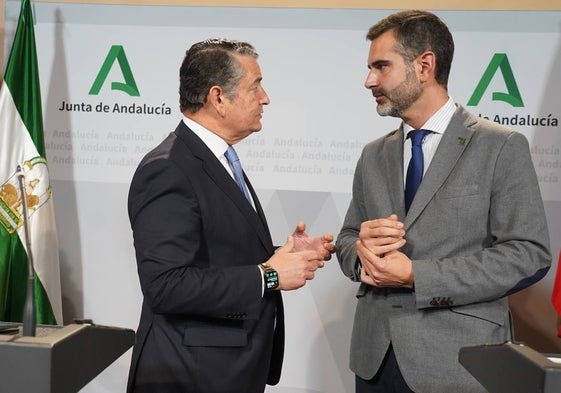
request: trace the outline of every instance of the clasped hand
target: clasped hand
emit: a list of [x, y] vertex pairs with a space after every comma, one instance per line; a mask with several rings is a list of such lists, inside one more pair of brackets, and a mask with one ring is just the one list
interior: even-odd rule
[[403, 223], [397, 220], [397, 215], [393, 214], [388, 217], [362, 222], [359, 234], [359, 239], [356, 243], [357, 254], [362, 266], [361, 271], [361, 282], [375, 287], [400, 287], [413, 288], [413, 276], [412, 261], [399, 250], [406, 243]]

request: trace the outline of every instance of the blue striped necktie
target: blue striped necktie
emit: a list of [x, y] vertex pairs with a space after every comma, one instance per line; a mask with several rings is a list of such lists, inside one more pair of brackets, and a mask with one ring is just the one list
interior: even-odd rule
[[407, 170], [405, 192], [405, 202], [406, 212], [408, 211], [423, 177], [424, 165], [424, 160], [422, 148], [422, 144], [424, 137], [433, 131], [421, 129], [419, 130], [413, 130], [408, 132], [407, 138], [411, 138], [411, 159]]
[[245, 182], [243, 174], [243, 170], [239, 159], [233, 147], [234, 146], [229, 146], [226, 152], [225, 151], [225, 156], [233, 172], [235, 180], [245, 196], [247, 200], [251, 203], [251, 199], [248, 190], [247, 186]]

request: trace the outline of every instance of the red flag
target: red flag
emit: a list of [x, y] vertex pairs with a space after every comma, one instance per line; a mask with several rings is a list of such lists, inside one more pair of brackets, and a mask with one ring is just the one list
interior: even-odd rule
[[[556, 310], [558, 314], [559, 318], [561, 318], [561, 251], [560, 253], [556, 273], [556, 277], [553, 285], [552, 298], [551, 298], [553, 305]], [[559, 324], [558, 337], [561, 337], [561, 324]]]

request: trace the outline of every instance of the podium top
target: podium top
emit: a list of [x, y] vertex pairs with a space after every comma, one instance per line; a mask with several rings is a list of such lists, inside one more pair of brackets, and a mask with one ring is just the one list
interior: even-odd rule
[[52, 346], [69, 336], [79, 331], [87, 328], [92, 325], [81, 325], [73, 324], [65, 326], [47, 325], [38, 325], [36, 329], [36, 336], [23, 336], [21, 324], [11, 324], [8, 329], [4, 323], [4, 329], [0, 333], [0, 343], [31, 344]]
[[36, 336], [22, 336], [22, 326], [12, 326], [5, 330], [4, 334], [0, 334], [0, 370], [0, 381], [2, 381], [2, 391], [46, 393], [75, 393], [135, 344], [135, 334], [134, 330], [85, 323], [62, 326], [37, 326]]
[[556, 361], [556, 356], [547, 357], [527, 346], [522, 344], [508, 342], [500, 345], [486, 345], [460, 348], [459, 361], [490, 393], [556, 393], [561, 392], [561, 359]]

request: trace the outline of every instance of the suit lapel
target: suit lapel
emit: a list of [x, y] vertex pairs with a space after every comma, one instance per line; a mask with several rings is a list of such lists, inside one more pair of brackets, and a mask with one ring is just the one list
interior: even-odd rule
[[381, 151], [389, 153], [383, 158], [382, 162], [386, 165], [385, 169], [388, 188], [387, 192], [390, 197], [392, 207], [391, 211], [396, 213], [399, 217], [403, 217], [405, 213], [403, 167], [403, 143], [404, 139], [403, 130], [401, 126], [400, 128], [388, 136]]
[[251, 183], [244, 172], [244, 177], [249, 190], [255, 204], [255, 208], [254, 212], [258, 212], [257, 213], [265, 230], [264, 236], [265, 234], [267, 238], [269, 243], [272, 244], [272, 239], [268, 228], [268, 224], [263, 210], [259, 200], [255, 191]]
[[414, 222], [447, 179], [459, 159], [468, 145], [473, 133], [472, 125], [476, 122], [462, 107], [458, 107], [447, 128], [443, 135], [435, 154], [416, 194], [404, 223], [407, 228]]
[[181, 121], [176, 129], [176, 133], [179, 137], [193, 153], [193, 155], [202, 161], [202, 167], [206, 173], [213, 181], [227, 196], [240, 211], [246, 219], [251, 227], [255, 230], [267, 250], [272, 246], [271, 237], [266, 222], [264, 214], [255, 192], [244, 172], [245, 179], [257, 209], [257, 212], [247, 200], [234, 179], [229, 175], [215, 155], [208, 148], [195, 133], [191, 130]]

